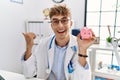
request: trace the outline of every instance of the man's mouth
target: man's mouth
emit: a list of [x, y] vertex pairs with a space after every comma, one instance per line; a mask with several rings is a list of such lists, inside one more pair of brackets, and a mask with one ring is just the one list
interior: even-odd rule
[[64, 30], [59, 30], [58, 33], [64, 33], [66, 31]]

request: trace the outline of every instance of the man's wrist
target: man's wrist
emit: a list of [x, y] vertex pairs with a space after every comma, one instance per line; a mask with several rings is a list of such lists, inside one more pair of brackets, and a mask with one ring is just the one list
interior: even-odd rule
[[80, 48], [79, 51], [79, 53], [85, 53], [86, 55], [87, 50], [83, 48]]
[[85, 55], [78, 53], [78, 56], [81, 57], [87, 58], [88, 56], [89, 55]]
[[24, 56], [24, 60], [26, 60], [30, 57], [32, 53], [26, 51]]

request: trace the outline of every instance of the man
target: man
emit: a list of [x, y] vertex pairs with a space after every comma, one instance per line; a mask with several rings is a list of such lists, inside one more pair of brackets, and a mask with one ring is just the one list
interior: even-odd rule
[[86, 59], [87, 57], [87, 49], [95, 40], [95, 36], [92, 31], [92, 38], [87, 40], [82, 40], [80, 39], [80, 35], [79, 33], [76, 39], [76, 37], [71, 35], [70, 30], [71, 27], [73, 23], [72, 23], [70, 10], [64, 5], [56, 5], [50, 9], [50, 10], [49, 16], [51, 21], [51, 26], [55, 34], [55, 35], [44, 39], [40, 41], [36, 48], [33, 51], [33, 39], [35, 38], [35, 34], [33, 33], [23, 33], [24, 36], [26, 41], [26, 51], [22, 61], [23, 67], [23, 72], [26, 77], [35, 77], [47, 80], [91, 80], [90, 68], [88, 63]]

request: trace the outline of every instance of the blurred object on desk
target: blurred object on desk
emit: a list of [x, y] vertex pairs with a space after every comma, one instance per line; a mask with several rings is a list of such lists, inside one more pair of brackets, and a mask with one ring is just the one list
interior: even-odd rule
[[96, 37], [94, 44], [99, 44], [100, 42], [100, 37]]

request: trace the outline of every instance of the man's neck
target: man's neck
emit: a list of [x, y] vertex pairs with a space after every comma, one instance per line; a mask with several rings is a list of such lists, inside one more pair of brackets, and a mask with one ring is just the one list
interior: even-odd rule
[[58, 46], [63, 47], [67, 45], [69, 43], [70, 37], [62, 39], [56, 38], [56, 40], [55, 41]]

